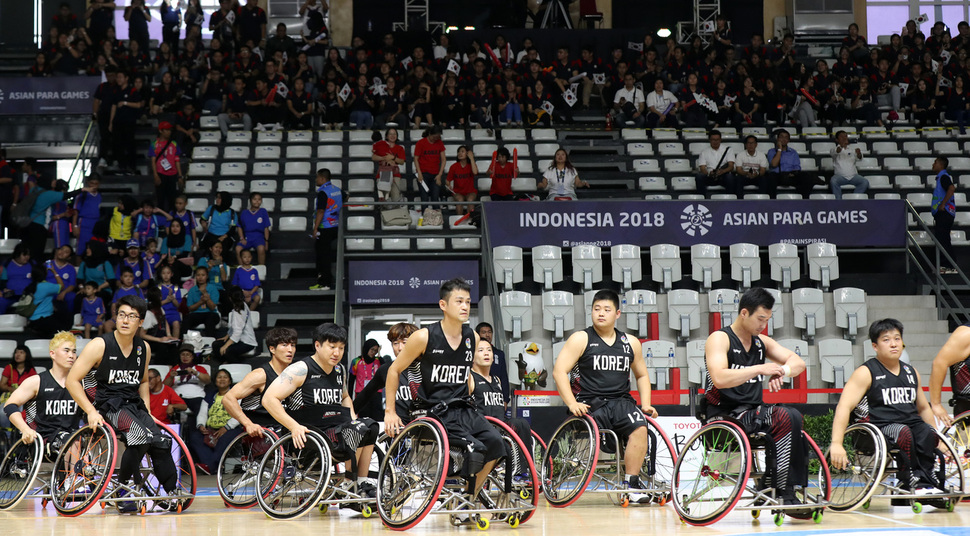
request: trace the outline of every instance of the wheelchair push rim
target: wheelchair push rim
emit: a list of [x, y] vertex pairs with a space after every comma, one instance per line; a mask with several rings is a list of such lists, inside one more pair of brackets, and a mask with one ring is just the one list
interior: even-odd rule
[[394, 530], [406, 530], [416, 525], [428, 515], [438, 500], [443, 488], [449, 463], [450, 448], [447, 436], [442, 425], [433, 419], [422, 417], [413, 421], [393, 439], [381, 464], [378, 479], [378, 511], [385, 526]]
[[43, 461], [44, 443], [42, 438], [38, 434], [32, 443], [28, 444], [21, 439], [14, 443], [0, 463], [0, 510], [6, 510], [14, 508], [26, 497], [36, 479]]

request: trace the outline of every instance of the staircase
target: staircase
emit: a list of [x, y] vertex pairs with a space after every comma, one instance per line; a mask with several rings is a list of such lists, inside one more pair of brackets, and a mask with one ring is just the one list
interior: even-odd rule
[[[936, 320], [936, 302], [934, 297], [926, 295], [892, 296], [869, 295], [867, 299], [868, 303], [868, 318], [870, 323], [883, 318], [895, 318], [903, 323], [905, 350], [909, 357], [910, 362], [918, 370], [922, 377], [922, 385], [927, 385], [933, 360], [949, 336], [949, 329], [947, 320]], [[862, 355], [872, 355], [871, 350]]]

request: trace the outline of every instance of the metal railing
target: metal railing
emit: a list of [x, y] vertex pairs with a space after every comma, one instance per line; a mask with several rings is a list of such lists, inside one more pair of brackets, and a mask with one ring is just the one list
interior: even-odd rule
[[932, 258], [923, 249], [922, 245], [917, 242], [912, 232], [907, 229], [907, 274], [913, 268], [924, 283], [930, 287], [937, 300], [938, 316], [939, 320], [951, 320], [959, 324], [970, 322], [970, 313], [956, 293], [954, 287], [940, 274], [941, 260], [946, 260], [952, 266], [957, 268], [957, 274], [965, 289], [970, 289], [970, 280], [954, 259], [945, 251], [933, 232], [920, 216], [918, 212], [910, 202], [906, 201], [907, 214], [912, 215], [920, 228], [928, 234], [932, 240], [931, 252]]
[[85, 169], [85, 164], [90, 162], [90, 160], [98, 156], [100, 140], [100, 133], [97, 127], [97, 123], [93, 120], [88, 123], [84, 137], [82, 141], [73, 165], [70, 175], [67, 179], [70, 191], [83, 187], [87, 172]]

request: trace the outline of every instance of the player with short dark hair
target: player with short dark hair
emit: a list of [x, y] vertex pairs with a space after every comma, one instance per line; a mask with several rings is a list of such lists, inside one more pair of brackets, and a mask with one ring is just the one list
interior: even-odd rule
[[293, 328], [277, 327], [266, 333], [265, 341], [271, 356], [269, 361], [252, 370], [223, 397], [223, 405], [228, 413], [242, 425], [246, 433], [254, 437], [260, 434], [263, 428], [277, 426], [278, 424], [262, 405], [262, 397], [267, 388], [291, 363], [296, 349], [298, 334]]

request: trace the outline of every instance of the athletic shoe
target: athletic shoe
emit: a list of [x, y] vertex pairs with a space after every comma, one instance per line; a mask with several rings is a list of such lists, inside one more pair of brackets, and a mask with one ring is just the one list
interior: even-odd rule
[[377, 489], [375, 485], [370, 482], [365, 481], [358, 484], [358, 493], [364, 498], [377, 499]]
[[309, 286], [309, 290], [314, 291], [329, 291], [330, 287], [325, 285], [317, 284], [310, 287]]
[[[648, 493], [642, 493], [634, 491], [630, 491], [627, 495], [631, 503], [643, 504], [647, 504], [652, 501], [652, 496]], [[631, 483], [625, 480], [622, 484], [623, 488], [632, 490], [637, 489], [642, 489], [639, 482]]]

